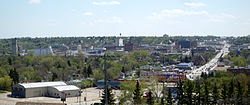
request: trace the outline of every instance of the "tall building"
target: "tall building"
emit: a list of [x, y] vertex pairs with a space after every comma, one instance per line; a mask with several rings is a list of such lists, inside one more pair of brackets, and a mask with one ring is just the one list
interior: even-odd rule
[[[124, 46], [123, 43], [123, 39], [122, 38], [118, 38], [116, 39], [115, 40], [115, 46]], [[120, 35], [121, 37], [121, 34]]]
[[82, 46], [80, 45], [78, 45], [77, 48], [78, 53], [82, 53]]
[[18, 53], [17, 39], [15, 38], [13, 39], [12, 40], [12, 54], [15, 55]]
[[191, 41], [187, 40], [180, 40], [179, 42], [178, 40], [178, 45], [182, 46], [180, 47], [183, 48], [191, 48]]
[[196, 48], [198, 44], [197, 41], [192, 41], [191, 43], [191, 47], [194, 48]]

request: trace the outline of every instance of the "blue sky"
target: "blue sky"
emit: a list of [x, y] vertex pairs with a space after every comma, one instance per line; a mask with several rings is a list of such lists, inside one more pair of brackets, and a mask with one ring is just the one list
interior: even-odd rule
[[180, 35], [206, 35], [241, 36], [250, 34], [250, 0], [0, 0], [0, 38], [27, 37], [54, 37], [61, 36], [65, 37], [72, 36], [114, 36], [120, 33], [125, 36], [140, 36], [145, 35], [156, 36], [160, 36], [166, 33], [173, 36]]

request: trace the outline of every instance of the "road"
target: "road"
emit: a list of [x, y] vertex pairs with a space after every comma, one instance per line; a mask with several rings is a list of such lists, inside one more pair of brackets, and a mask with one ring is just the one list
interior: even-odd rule
[[206, 64], [198, 68], [193, 70], [188, 74], [186, 75], [189, 80], [193, 80], [201, 75], [202, 72], [204, 72], [208, 73], [209, 70], [213, 70], [216, 66], [217, 68], [218, 61], [221, 55], [223, 57], [229, 53], [228, 47], [229, 49], [230, 45], [225, 42], [223, 42], [224, 46], [216, 56]]

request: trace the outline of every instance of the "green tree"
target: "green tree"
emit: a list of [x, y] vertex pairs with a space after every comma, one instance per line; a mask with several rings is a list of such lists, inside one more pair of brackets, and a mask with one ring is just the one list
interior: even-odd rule
[[141, 72], [141, 70], [137, 70], [136, 73], [137, 77], [140, 78]]
[[[24, 67], [23, 69], [25, 70], [21, 72], [20, 75], [20, 81], [30, 80], [34, 80], [35, 78], [34, 72], [35, 74], [35, 72], [33, 68], [31, 67]], [[37, 75], [36, 74], [36, 76], [37, 76]]]
[[207, 81], [205, 81], [204, 86], [204, 94], [205, 92], [204, 97], [204, 103], [205, 105], [209, 105], [210, 101], [210, 95], [209, 86], [209, 82]]
[[139, 81], [137, 81], [136, 84], [136, 90], [135, 88], [133, 95], [134, 93], [133, 100], [134, 105], [138, 105], [142, 104], [142, 95], [144, 94], [141, 93], [141, 89]]
[[154, 105], [154, 99], [153, 94], [151, 90], [150, 89], [148, 93], [147, 104], [150, 105]]
[[72, 65], [71, 60], [68, 60], [67, 63], [70, 68]]
[[53, 66], [55, 62], [53, 58], [48, 56], [49, 57], [42, 58], [40, 62], [43, 66], [45, 69], [46, 67], [46, 70], [50, 71], [50, 70]]
[[195, 88], [196, 92], [196, 96], [195, 101], [196, 99], [196, 104], [199, 105], [201, 104], [201, 85], [200, 87], [201, 83], [200, 85], [200, 79], [197, 79], [196, 82], [196, 90]]
[[123, 65], [122, 69], [122, 73], [126, 73], [125, 68]]
[[222, 89], [222, 94], [223, 104], [226, 104], [227, 102], [227, 85], [224, 81], [222, 84], [223, 88]]
[[234, 78], [232, 78], [229, 85], [228, 94], [229, 102], [232, 103], [234, 98], [234, 92], [235, 94], [234, 87]]
[[248, 81], [248, 79], [246, 75], [242, 73], [241, 73], [237, 75], [236, 74], [236, 79], [239, 83], [240, 81], [240, 84], [242, 88], [242, 93], [243, 97], [246, 96], [247, 88], [248, 88], [247, 83], [249, 81], [250, 81], [249, 79]]
[[193, 90], [193, 86], [192, 81], [188, 80], [185, 81], [185, 87], [184, 85], [185, 91], [185, 96], [184, 100], [185, 98], [185, 103], [187, 103], [187, 105], [192, 105], [192, 103], [193, 99], [192, 101], [193, 95], [192, 97]]
[[121, 96], [119, 98], [119, 104], [123, 105], [125, 102], [132, 102], [133, 100], [133, 93], [136, 88], [135, 84], [134, 86], [135, 82], [133, 81], [124, 81], [123, 83], [122, 81], [120, 86], [121, 92]]
[[87, 74], [87, 75], [89, 78], [92, 73], [93, 75], [92, 69], [90, 65], [88, 65]]
[[184, 61], [186, 63], [190, 62], [189, 61], [189, 60], [188, 56], [185, 56]]
[[183, 91], [184, 93], [183, 87], [183, 83], [181, 79], [182, 78], [179, 78], [177, 86], [178, 90], [177, 93], [178, 105], [182, 105], [183, 103]]
[[7, 71], [3, 68], [1, 66], [0, 68], [0, 78], [6, 76], [4, 75], [8, 75]]
[[13, 61], [12, 56], [11, 58], [9, 55], [8, 60], [9, 65], [12, 65], [13, 63]]
[[[107, 91], [107, 95], [108, 99], [107, 97], [108, 105], [114, 105], [115, 103], [114, 104], [115, 100], [113, 92], [112, 94], [112, 89], [110, 88], [109, 87]], [[105, 105], [105, 88], [103, 91], [102, 100], [101, 98], [102, 105]]]
[[246, 59], [242, 57], [235, 57], [231, 58], [233, 68], [235, 66], [241, 67], [245, 67], [246, 65]]
[[9, 76], [10, 76], [11, 79], [12, 77], [13, 81], [14, 85], [15, 84], [19, 83], [19, 75], [15, 68], [13, 69], [15, 70], [10, 70]]
[[242, 105], [243, 101], [243, 93], [242, 88], [243, 88], [240, 82], [238, 80], [237, 82], [237, 103], [238, 105]]
[[165, 105], [165, 102], [164, 97], [161, 97], [160, 105]]
[[82, 73], [85, 78], [87, 78], [88, 74], [87, 73], [87, 67], [85, 66]]
[[23, 60], [26, 64], [28, 66], [32, 64], [32, 59], [33, 61], [32, 56], [25, 56], [23, 59]]
[[52, 75], [52, 81], [55, 81], [57, 78], [58, 80], [58, 78], [57, 74], [53, 72]]
[[95, 69], [94, 71], [93, 69], [93, 75], [92, 73], [91, 77], [94, 78], [95, 82], [97, 82], [99, 80], [103, 80], [104, 79], [104, 75], [103, 71], [99, 69]]
[[214, 105], [217, 104], [217, 101], [219, 97], [219, 93], [218, 88], [216, 84], [217, 83], [215, 83], [212, 94], [213, 100], [213, 102], [212, 102]]
[[240, 55], [246, 59], [247, 59], [250, 54], [250, 51], [248, 49], [244, 49], [240, 51]]
[[167, 103], [168, 105], [172, 105], [173, 103], [173, 99], [171, 89], [170, 87], [168, 90]]
[[5, 90], [10, 89], [12, 84], [12, 78], [11, 80], [10, 76], [6, 76], [8, 75], [5, 76], [0, 78], [0, 91], [1, 89]]

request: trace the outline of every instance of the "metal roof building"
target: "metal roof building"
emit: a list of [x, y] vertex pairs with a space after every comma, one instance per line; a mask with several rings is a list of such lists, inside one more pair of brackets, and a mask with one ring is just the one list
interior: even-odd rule
[[65, 96], [70, 97], [79, 96], [80, 90], [79, 88], [73, 85], [67, 85], [66, 83], [59, 81], [55, 82], [46, 82], [28, 83], [23, 83], [12, 86], [12, 94], [10, 94], [14, 97], [21, 97], [25, 98], [34, 97], [39, 97], [43, 96], [52, 97], [60, 97], [62, 92], [66, 93], [67, 95]]
[[57, 86], [68, 85], [66, 83], [60, 81], [56, 82], [44, 82], [30, 83], [25, 83], [19, 84], [25, 88], [32, 88], [45, 87], [53, 86]]

